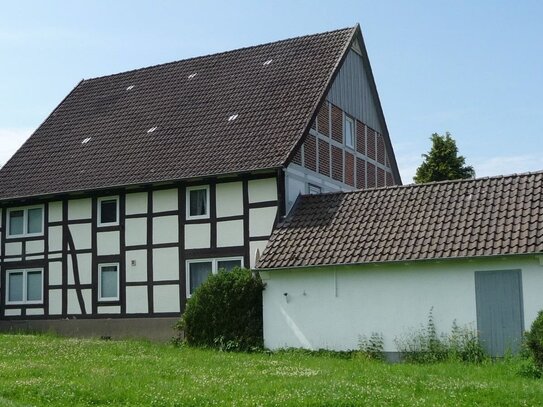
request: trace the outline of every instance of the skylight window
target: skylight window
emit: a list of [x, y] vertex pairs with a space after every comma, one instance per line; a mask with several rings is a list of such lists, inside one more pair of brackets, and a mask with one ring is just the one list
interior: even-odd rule
[[133, 89], [134, 89], [134, 85], [131, 85], [127, 87], [126, 90], [129, 91]]
[[271, 64], [273, 60], [274, 59], [270, 59], [266, 61], [262, 64], [265, 66], [267, 66]]
[[85, 138], [82, 142], [82, 144], [87, 144], [91, 139], [91, 137], [89, 137]]
[[193, 73], [189, 75], [188, 78], [188, 79], [192, 79], [197, 76], [197, 73]]
[[155, 131], [157, 128], [156, 126], [151, 128], [147, 131], [147, 133], [151, 133]]
[[230, 116], [229, 115], [228, 121], [233, 121], [237, 119], [238, 118], [238, 114], [234, 114]]

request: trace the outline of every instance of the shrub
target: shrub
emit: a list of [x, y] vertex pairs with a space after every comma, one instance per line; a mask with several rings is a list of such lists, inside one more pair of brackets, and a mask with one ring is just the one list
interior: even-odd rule
[[373, 360], [385, 360], [384, 351], [384, 342], [383, 335], [379, 333], [373, 332], [368, 339], [365, 335], [359, 337], [359, 350], [361, 355], [365, 358]]
[[237, 268], [229, 272], [223, 271], [211, 276], [195, 291], [187, 302], [185, 311], [176, 328], [183, 332], [185, 343], [194, 346], [212, 347], [227, 351], [240, 350], [252, 350], [263, 346], [262, 293], [264, 286], [259, 276], [253, 276], [250, 270]]
[[530, 331], [526, 332], [525, 337], [525, 345], [531, 357], [536, 368], [539, 370], [540, 374], [543, 372], [543, 311], [540, 311], [537, 317], [532, 324]]
[[459, 327], [455, 320], [450, 334], [438, 334], [433, 317], [433, 310], [431, 309], [429, 313], [427, 325], [419, 330], [412, 331], [402, 338], [396, 338], [395, 342], [402, 360], [415, 363], [432, 363], [451, 360], [473, 363], [480, 363], [487, 359], [486, 354], [480, 343], [476, 332], [466, 327]]

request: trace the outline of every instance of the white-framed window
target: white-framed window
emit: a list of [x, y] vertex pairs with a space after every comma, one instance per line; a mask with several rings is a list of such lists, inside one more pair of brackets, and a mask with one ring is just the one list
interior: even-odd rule
[[114, 301], [119, 300], [119, 263], [104, 263], [98, 265], [99, 272], [98, 275], [98, 286], [99, 290], [98, 297], [99, 301]]
[[7, 208], [7, 237], [21, 237], [38, 236], [43, 235], [44, 223], [44, 209], [43, 205], [34, 205], [36, 206], [31, 206], [15, 208]]
[[195, 186], [193, 187], [188, 187], [186, 190], [186, 211], [188, 220], [195, 219], [202, 219], [209, 218], [210, 197], [209, 190], [209, 186]]
[[187, 298], [191, 296], [194, 291], [212, 274], [217, 274], [219, 270], [224, 270], [228, 272], [237, 267], [243, 267], [243, 257], [228, 257], [226, 258], [202, 259], [186, 260], [186, 276]]
[[6, 304], [41, 304], [43, 301], [43, 269], [38, 268], [36, 269], [26, 269], [8, 270], [6, 274]]
[[98, 216], [98, 226], [115, 226], [119, 224], [119, 198], [115, 196], [109, 197], [102, 197], [98, 198], [97, 202], [98, 208], [97, 212]]
[[354, 149], [355, 145], [355, 127], [354, 120], [348, 116], [346, 115], [345, 114], [344, 129], [344, 137], [345, 145], [350, 148]]
[[309, 183], [308, 186], [308, 193], [311, 194], [319, 194], [322, 192], [322, 188], [319, 186]]

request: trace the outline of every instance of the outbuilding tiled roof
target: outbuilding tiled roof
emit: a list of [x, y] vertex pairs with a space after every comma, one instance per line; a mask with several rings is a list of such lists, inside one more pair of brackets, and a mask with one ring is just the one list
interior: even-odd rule
[[311, 119], [358, 28], [354, 27], [155, 66], [80, 82], [0, 171], [0, 200], [66, 192], [89, 190], [277, 168], [284, 165], [309, 126]]
[[269, 242], [260, 259], [258, 267], [262, 269], [325, 265], [406, 261], [543, 253], [543, 172], [469, 180], [452, 181], [365, 190], [350, 192], [300, 196], [289, 216], [275, 229]]

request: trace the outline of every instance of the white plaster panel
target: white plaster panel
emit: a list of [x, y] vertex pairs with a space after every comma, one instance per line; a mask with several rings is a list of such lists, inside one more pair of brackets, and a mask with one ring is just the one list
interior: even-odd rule
[[[83, 254], [78, 254], [77, 256], [80, 284], [92, 284], [92, 257], [91, 253], [85, 253]], [[71, 264], [71, 261], [68, 262]]]
[[[146, 250], [126, 250], [126, 281], [128, 282], [147, 281], [147, 254]], [[133, 266], [133, 261], [135, 263]]]
[[112, 231], [110, 232], [101, 232], [97, 233], [97, 255], [114, 255], [120, 253], [120, 236], [118, 231]]
[[205, 223], [203, 224], [191, 224], [185, 225], [185, 249], [206, 248], [210, 247], [210, 233], [211, 228], [209, 223]]
[[265, 179], [253, 180], [248, 181], [248, 189], [249, 201], [250, 203], [268, 201], [277, 200], [277, 187], [276, 178], [269, 178]]
[[92, 312], [92, 290], [90, 289], [81, 289], [82, 293], [83, 301], [85, 306], [85, 310], [87, 314], [91, 314]]
[[15, 258], [5, 258], [4, 261], [5, 263], [12, 262], [22, 261], [22, 257], [17, 257]]
[[100, 306], [98, 307], [97, 308], [97, 313], [100, 314], [119, 314], [120, 312], [120, 306]]
[[83, 250], [91, 248], [91, 244], [92, 227], [91, 223], [86, 223], [84, 224], [75, 224], [69, 225], [70, 234], [71, 234], [76, 250]]
[[25, 256], [26, 260], [40, 260], [44, 258], [44, 255], [33, 255], [29, 256]]
[[9, 256], [16, 255], [21, 255], [22, 253], [22, 242], [6, 242], [5, 247], [5, 255]]
[[266, 246], [268, 241], [264, 241], [256, 241], [250, 242], [250, 268], [254, 268], [256, 265], [257, 253], [260, 257], [261, 256]]
[[62, 283], [62, 263], [57, 261], [53, 262], [49, 262], [49, 285], [61, 285]]
[[167, 190], [163, 190], [153, 191], [153, 213], [162, 212], [176, 210], [178, 209], [178, 189], [169, 189]]
[[153, 249], [153, 281], [174, 280], [179, 280], [179, 252], [178, 248], [160, 248], [158, 249]]
[[126, 246], [143, 245], [147, 244], [147, 218], [130, 218], [125, 220], [125, 242]]
[[26, 315], [44, 315], [44, 309], [42, 308], [28, 308], [26, 311]]
[[67, 306], [68, 314], [75, 314], [73, 315], [81, 314], [81, 308], [80, 308], [76, 290], [74, 289], [70, 289], [68, 290], [67, 301]]
[[357, 348], [359, 335], [370, 336], [372, 332], [383, 333], [385, 351], [397, 351], [394, 339], [404, 337], [410, 330], [419, 328], [427, 323], [429, 311], [433, 308], [433, 316], [438, 332], [450, 332], [453, 322], [476, 329], [475, 270], [522, 270], [525, 327], [529, 328], [539, 310], [543, 308], [543, 275], [543, 269], [534, 258], [511, 257], [506, 260], [455, 261], [435, 263], [412, 263], [408, 265], [398, 265], [331, 267], [308, 269], [273, 270], [267, 273], [266, 288], [264, 292], [264, 335], [266, 347], [274, 349], [284, 347], [324, 348], [342, 350]]
[[60, 226], [55, 226], [53, 227], [49, 227], [48, 246], [48, 250], [51, 251], [61, 251], [62, 249], [62, 227]]
[[128, 286], [130, 287], [126, 287], [126, 312], [129, 314], [143, 313], [148, 313], [148, 303], [147, 286], [136, 286], [132, 287]]
[[232, 221], [217, 222], [217, 247], [242, 246], [244, 243], [244, 239], [243, 220], [234, 220]]
[[4, 312], [5, 316], [17, 316], [21, 315], [21, 309], [5, 309]]
[[92, 217], [92, 202], [91, 198], [84, 198], [82, 199], [68, 200], [68, 220], [89, 219]]
[[56, 202], [49, 202], [48, 207], [48, 221], [51, 222], [58, 222], [62, 221], [62, 202], [58, 201], [54, 201]]
[[147, 197], [147, 192], [141, 192], [137, 193], [131, 193], [126, 195], [125, 206], [126, 215], [143, 214], [147, 213], [148, 210], [147, 205], [148, 195]]
[[49, 254], [48, 257], [50, 259], [60, 259], [62, 258], [62, 254], [60, 253], [56, 253], [52, 254]]
[[153, 286], [154, 308], [154, 312], [158, 313], [163, 312], [179, 312], [180, 308], [179, 299], [180, 289], [178, 285], [163, 285], [159, 286]]
[[42, 240], [31, 240], [26, 242], [26, 245], [25, 250], [27, 254], [43, 253], [44, 251], [44, 241]]
[[155, 217], [153, 220], [153, 244], [168, 243], [174, 243], [178, 242], [178, 216], [167, 216]]
[[49, 290], [49, 308], [48, 313], [51, 315], [58, 315], [62, 314], [62, 290], [58, 289], [53, 289], [55, 290]]
[[267, 236], [271, 234], [272, 230], [275, 220], [277, 212], [277, 207], [255, 208], [249, 210], [249, 232], [251, 237], [263, 236]]
[[243, 215], [243, 189], [242, 182], [231, 182], [229, 183], [220, 183], [216, 185], [216, 214], [218, 218], [222, 217]]

